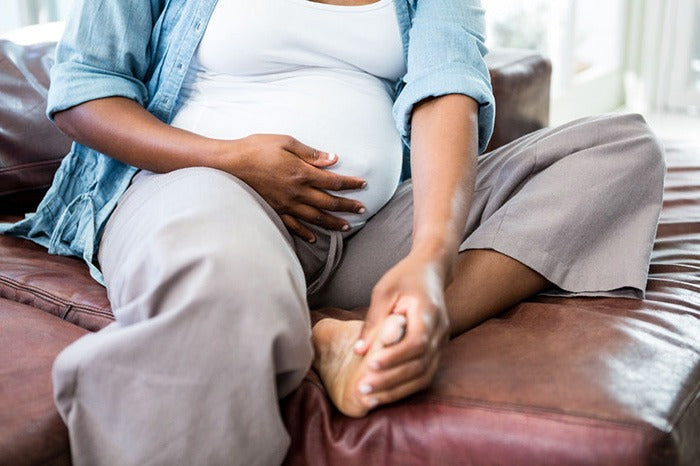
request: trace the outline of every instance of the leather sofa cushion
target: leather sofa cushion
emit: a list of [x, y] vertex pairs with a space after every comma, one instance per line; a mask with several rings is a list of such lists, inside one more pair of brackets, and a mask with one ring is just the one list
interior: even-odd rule
[[4, 298], [36, 308], [91, 331], [95, 331], [109, 324], [113, 319], [105, 289], [91, 277], [83, 261], [77, 258], [48, 255], [46, 249], [29, 241], [0, 235], [0, 298]]
[[44, 464], [58, 465], [70, 464], [70, 454], [67, 430], [53, 404], [51, 377], [51, 366], [57, 354], [66, 346], [87, 332], [80, 328], [35, 308], [0, 298], [0, 330], [2, 345], [0, 353], [0, 430], [0, 464], [18, 466]]

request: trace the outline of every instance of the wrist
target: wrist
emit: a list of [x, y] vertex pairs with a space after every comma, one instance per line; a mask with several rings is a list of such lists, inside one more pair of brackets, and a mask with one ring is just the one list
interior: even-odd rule
[[206, 166], [224, 171], [235, 175], [240, 173], [244, 158], [245, 151], [244, 146], [244, 139], [229, 140], [209, 139], [209, 146], [205, 152], [208, 159], [205, 163]]
[[438, 238], [423, 238], [417, 241], [415, 237], [411, 250], [409, 254], [431, 264], [436, 269], [446, 286], [451, 282], [453, 274], [453, 269], [458, 253], [458, 244], [452, 241], [448, 241], [444, 237]]

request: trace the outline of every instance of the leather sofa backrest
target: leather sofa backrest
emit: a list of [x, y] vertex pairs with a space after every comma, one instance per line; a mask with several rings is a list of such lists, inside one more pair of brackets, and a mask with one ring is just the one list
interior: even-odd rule
[[7, 40], [0, 40], [0, 125], [0, 206], [3, 213], [20, 213], [33, 210], [50, 184], [63, 156], [69, 151], [71, 141], [56, 128], [45, 116], [46, 99], [49, 83], [49, 70], [53, 62], [54, 43], [50, 42], [23, 46]]

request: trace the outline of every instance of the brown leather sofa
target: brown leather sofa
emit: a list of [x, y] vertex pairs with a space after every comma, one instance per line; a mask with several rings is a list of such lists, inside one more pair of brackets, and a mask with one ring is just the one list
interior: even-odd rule
[[[700, 464], [700, 147], [679, 143], [667, 145], [668, 172], [663, 212], [652, 259], [646, 301], [618, 299], [567, 299], [538, 297], [520, 305], [449, 342], [434, 383], [428, 390], [377, 411], [362, 419], [346, 418], [331, 406], [317, 377], [311, 372], [298, 390], [282, 402], [282, 412], [293, 441], [286, 462], [295, 465], [593, 464], [630, 465]], [[68, 434], [52, 403], [50, 370], [54, 355], [79, 336], [106, 326], [113, 319], [104, 289], [90, 278], [86, 268], [78, 259], [50, 256], [43, 248], [22, 240], [0, 236], [0, 465], [70, 464]], [[0, 40], [0, 221], [13, 219], [36, 206], [70, 143], [43, 116], [53, 41], [23, 46]], [[541, 56], [522, 51], [497, 51], [488, 57], [498, 108], [498, 119], [491, 149], [547, 124], [550, 66]]]

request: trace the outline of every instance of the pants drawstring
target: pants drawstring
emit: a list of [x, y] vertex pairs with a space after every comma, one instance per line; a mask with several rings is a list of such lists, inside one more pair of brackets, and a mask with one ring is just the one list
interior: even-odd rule
[[318, 276], [307, 288], [307, 293], [310, 295], [316, 292], [324, 285], [340, 262], [343, 252], [343, 234], [338, 231], [330, 231], [329, 248], [325, 263], [321, 272]]

